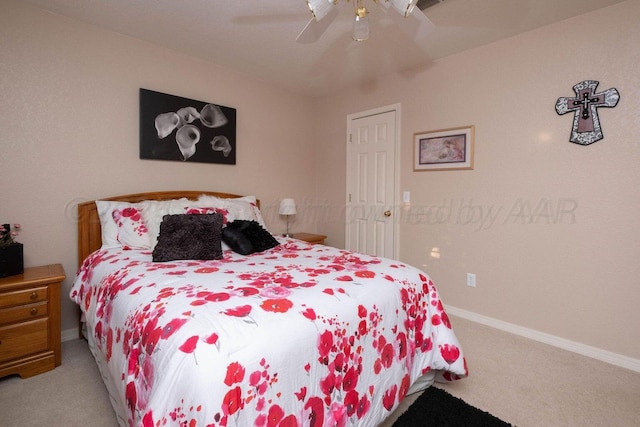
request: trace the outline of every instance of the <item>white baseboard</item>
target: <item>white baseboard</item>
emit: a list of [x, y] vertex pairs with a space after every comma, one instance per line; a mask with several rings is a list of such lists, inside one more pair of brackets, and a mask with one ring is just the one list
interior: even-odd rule
[[78, 328], [73, 328], [69, 329], [63, 330], [61, 332], [61, 340], [62, 342], [74, 340], [79, 338]]
[[586, 345], [544, 333], [492, 318], [472, 312], [454, 307], [445, 305], [446, 313], [456, 316], [510, 333], [550, 345], [585, 356], [627, 369], [640, 373], [640, 360], [629, 357]]

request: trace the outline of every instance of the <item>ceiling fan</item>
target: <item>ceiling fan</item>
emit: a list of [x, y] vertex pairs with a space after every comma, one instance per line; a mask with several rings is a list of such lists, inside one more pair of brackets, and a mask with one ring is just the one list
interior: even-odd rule
[[[433, 23], [420, 11], [445, 0], [371, 0], [378, 5], [380, 11], [393, 20], [413, 41], [421, 41], [434, 27]], [[313, 16], [297, 37], [295, 41], [305, 44], [313, 43], [320, 38], [339, 14], [338, 4], [341, 0], [305, 0]], [[363, 41], [369, 39], [370, 29], [368, 13], [371, 13], [364, 4], [364, 0], [353, 0], [355, 13], [351, 35], [355, 41]], [[396, 12], [389, 12], [392, 7]], [[417, 5], [419, 10], [415, 11]], [[344, 0], [348, 2], [352, 0]]]

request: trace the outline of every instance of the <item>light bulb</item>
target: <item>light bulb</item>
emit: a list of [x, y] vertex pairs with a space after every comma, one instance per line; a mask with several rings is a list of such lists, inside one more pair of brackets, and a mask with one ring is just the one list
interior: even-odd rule
[[368, 13], [365, 7], [358, 7], [356, 10], [356, 16], [354, 22], [353, 21], [352, 36], [353, 40], [358, 41], [363, 41], [368, 39], [370, 34], [369, 19], [367, 15]]

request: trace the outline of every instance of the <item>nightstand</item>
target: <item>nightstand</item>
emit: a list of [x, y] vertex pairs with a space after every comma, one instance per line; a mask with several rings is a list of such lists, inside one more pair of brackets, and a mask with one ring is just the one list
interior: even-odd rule
[[296, 239], [302, 240], [313, 244], [324, 244], [325, 240], [327, 236], [318, 234], [306, 233], [294, 233], [292, 237]]
[[60, 295], [61, 282], [66, 278], [63, 268], [59, 263], [44, 266], [25, 268], [24, 273], [0, 279], [0, 377], [12, 374], [17, 374], [24, 378], [39, 374], [55, 368], [61, 364], [61, 340]]

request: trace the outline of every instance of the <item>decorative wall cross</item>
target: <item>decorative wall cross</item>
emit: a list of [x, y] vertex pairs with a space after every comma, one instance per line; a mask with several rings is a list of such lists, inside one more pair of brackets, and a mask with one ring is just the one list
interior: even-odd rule
[[558, 98], [556, 105], [556, 112], [560, 115], [573, 111], [574, 113], [574, 118], [570, 141], [582, 145], [588, 145], [603, 139], [603, 133], [601, 127], [597, 109], [599, 107], [616, 107], [620, 97], [618, 91], [614, 88], [609, 89], [601, 93], [594, 93], [599, 83], [600, 82], [591, 80], [586, 80], [577, 84], [573, 87], [576, 97], [572, 98], [564, 97]]

